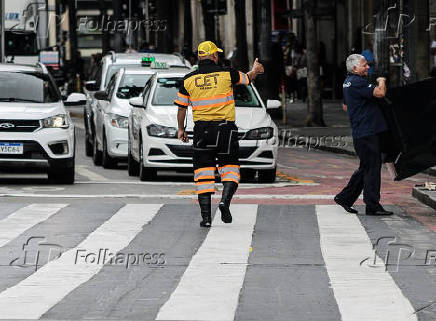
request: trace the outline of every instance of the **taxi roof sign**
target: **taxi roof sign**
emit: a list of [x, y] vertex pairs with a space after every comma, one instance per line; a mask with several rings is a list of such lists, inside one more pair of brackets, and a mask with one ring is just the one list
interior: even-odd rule
[[169, 69], [169, 68], [166, 62], [163, 62], [153, 61], [150, 66], [153, 69]]
[[141, 62], [142, 65], [147, 67], [151, 65], [151, 63], [155, 61], [155, 57], [151, 56], [144, 56], [146, 57], [142, 57]]

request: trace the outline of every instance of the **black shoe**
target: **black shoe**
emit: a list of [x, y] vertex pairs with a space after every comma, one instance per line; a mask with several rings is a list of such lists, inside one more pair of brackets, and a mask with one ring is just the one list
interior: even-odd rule
[[377, 209], [372, 209], [366, 208], [366, 215], [380, 216], [384, 216], [393, 215], [394, 213], [390, 211], [386, 211], [380, 204], [375, 208]]
[[205, 193], [201, 194], [198, 194], [198, 200], [200, 207], [201, 211], [202, 221], [200, 222], [200, 226], [210, 228], [211, 226], [211, 194], [209, 193]]
[[222, 198], [219, 204], [219, 208], [221, 212], [221, 220], [225, 223], [231, 223], [232, 221], [232, 216], [229, 208], [231, 200], [238, 187], [238, 184], [234, 182], [223, 182], [223, 186]]
[[358, 214], [358, 211], [353, 208], [352, 207], [345, 204], [336, 196], [335, 195], [334, 200], [338, 205], [339, 205], [346, 211], [349, 213], [356, 214]]

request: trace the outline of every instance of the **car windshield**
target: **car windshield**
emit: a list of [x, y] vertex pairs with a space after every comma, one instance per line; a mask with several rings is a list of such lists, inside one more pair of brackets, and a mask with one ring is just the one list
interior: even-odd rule
[[[180, 87], [183, 82], [183, 78], [158, 78], [156, 87], [152, 101], [152, 105], [163, 106], [173, 105], [174, 100], [176, 97]], [[255, 107], [260, 108], [262, 107], [252, 87], [244, 85], [236, 85], [234, 87], [235, 107]]]
[[117, 97], [121, 99], [129, 99], [134, 97], [138, 97], [142, 92], [145, 85], [147, 81], [151, 78], [152, 74], [125, 74], [120, 82], [117, 92]]
[[23, 101], [28, 102], [43, 103], [56, 102], [60, 100], [58, 93], [47, 75], [40, 73], [30, 73], [8, 72], [0, 72], [0, 101], [17, 102]]
[[106, 87], [113, 75], [117, 73], [121, 68], [127, 68], [136, 67], [140, 68], [141, 66], [141, 64], [131, 63], [133, 64], [114, 64], [109, 66], [107, 72], [104, 86]]

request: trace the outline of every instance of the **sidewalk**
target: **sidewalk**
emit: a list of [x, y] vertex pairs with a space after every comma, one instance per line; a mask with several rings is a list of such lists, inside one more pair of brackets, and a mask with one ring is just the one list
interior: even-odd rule
[[274, 120], [280, 129], [279, 133], [281, 145], [286, 144], [288, 145], [293, 144], [304, 145], [308, 148], [314, 148], [344, 154], [355, 155], [354, 147], [352, 142], [350, 125], [347, 113], [342, 110], [342, 103], [340, 100], [334, 101], [331, 100], [323, 102], [324, 110], [324, 121], [328, 127], [304, 127], [307, 114], [307, 104], [300, 101], [291, 104], [288, 99], [286, 111], [286, 123], [283, 123], [282, 114], [281, 110], [273, 113]]

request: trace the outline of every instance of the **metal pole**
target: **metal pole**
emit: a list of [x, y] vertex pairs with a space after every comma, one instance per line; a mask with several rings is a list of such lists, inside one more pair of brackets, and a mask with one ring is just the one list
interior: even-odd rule
[[4, 22], [5, 16], [5, 0], [0, 0], [0, 7], [1, 5], [0, 12], [0, 23], [1, 33], [0, 38], [1, 36], [0, 43], [0, 61], [2, 64], [5, 60], [5, 20]]

